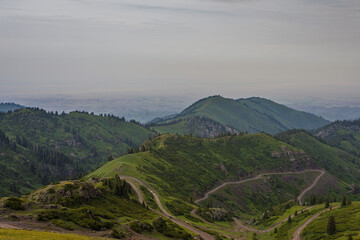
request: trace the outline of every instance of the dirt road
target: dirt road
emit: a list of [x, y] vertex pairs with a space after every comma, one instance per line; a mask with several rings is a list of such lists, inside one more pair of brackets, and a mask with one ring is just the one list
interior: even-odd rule
[[318, 170], [321, 172], [316, 178], [312, 184], [301, 192], [297, 199], [298, 199], [299, 205], [302, 205], [303, 203], [302, 201], [305, 194], [313, 188], [315, 187], [319, 180], [325, 173], [326, 172], [322, 170]]
[[[163, 206], [158, 196], [152, 188], [140, 180], [136, 178], [128, 176], [122, 175], [119, 177], [122, 179], [130, 179], [137, 182], [141, 185], [145, 187], [152, 193], [155, 200], [158, 206], [165, 217], [166, 217], [177, 224], [199, 235], [205, 240], [215, 240], [215, 237], [192, 226], [178, 219], [174, 216], [169, 213]], [[131, 185], [134, 189], [136, 193], [141, 192], [136, 186], [134, 183], [133, 185]]]
[[226, 182], [214, 188], [206, 193], [205, 193], [204, 197], [201, 198], [196, 200], [195, 202], [198, 203], [202, 201], [207, 199], [209, 196], [209, 195], [226, 186], [229, 185], [239, 184], [255, 180], [263, 177], [269, 175], [278, 175], [295, 174], [299, 174], [307, 172], [321, 172], [321, 174], [315, 179], [313, 184], [303, 191], [299, 196], [303, 197], [304, 194], [316, 185], [321, 176], [325, 173], [323, 170], [313, 169], [315, 170], [308, 170], [297, 172], [282, 172], [266, 173], [260, 174], [255, 177], [247, 179], [234, 182]]
[[6, 223], [0, 223], [0, 228], [11, 229], [21, 229], [17, 227]]
[[[316, 214], [310, 218], [294, 232], [293, 236], [293, 240], [301, 240], [301, 233], [304, 228], [308, 225], [315, 219], [321, 215], [321, 214], [325, 212], [330, 211], [330, 208], [328, 208]], [[331, 209], [334, 209], [338, 207], [340, 206], [336, 206]]]
[[[127, 184], [128, 182], [136, 193], [138, 197], [139, 202], [142, 203], [144, 202], [144, 198], [142, 193], [143, 192], [139, 190], [141, 189], [138, 189], [134, 183], [130, 181], [127, 181]], [[130, 179], [132, 178], [126, 177], [129, 179]], [[132, 179], [133, 180], [135, 181], [136, 180]], [[124, 179], [126, 179], [125, 177]]]
[[[194, 202], [198, 203], [201, 201], [206, 200], [209, 196], [209, 195], [226, 186], [232, 184], [239, 184], [251, 181], [262, 178], [263, 177], [269, 175], [278, 175], [295, 174], [299, 174], [307, 172], [319, 172], [321, 173], [317, 176], [312, 184], [301, 192], [297, 198], [301, 206], [302, 204], [302, 199], [306, 193], [312, 189], [314, 187], [315, 187], [319, 180], [325, 173], [325, 171], [316, 169], [312, 170], [308, 170], [297, 172], [292, 172], [270, 173], [266, 173], [260, 174], [257, 176], [253, 178], [243, 180], [234, 182], [227, 182], [220, 185], [214, 188], [206, 193], [203, 198], [198, 199]], [[269, 228], [264, 230], [260, 230], [252, 228], [243, 224], [242, 223], [239, 219], [235, 218], [233, 218], [237, 228], [244, 229], [248, 230], [249, 231], [260, 233], [266, 233], [271, 231], [286, 221], [287, 221], [287, 218], [277, 223]], [[313, 208], [311, 207], [304, 209], [307, 210]], [[194, 213], [195, 211], [194, 210], [190, 213]]]

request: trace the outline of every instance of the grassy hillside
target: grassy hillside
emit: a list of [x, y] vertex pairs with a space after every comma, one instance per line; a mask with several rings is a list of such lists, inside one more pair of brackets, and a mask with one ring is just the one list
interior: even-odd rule
[[186, 133], [190, 132], [199, 137], [199, 133], [189, 131], [186, 127], [186, 123], [183, 123], [180, 127], [179, 122], [186, 122], [186, 120], [195, 116], [213, 120], [227, 127], [233, 128], [239, 131], [253, 133], [264, 131], [265, 133], [275, 134], [285, 130], [296, 128], [315, 129], [330, 122], [320, 117], [307, 113], [294, 110], [266, 99], [258, 98], [241, 99], [237, 100], [225, 98], [220, 96], [213, 96], [198, 101], [177, 115], [171, 118], [161, 119], [156, 122], [151, 124], [156, 129], [163, 132], [161, 127], [166, 126], [166, 131], [170, 133]]
[[[322, 214], [311, 223], [303, 230], [302, 237], [304, 240], [321, 239], [332, 239], [347, 240], [349, 235], [352, 235], [353, 239], [358, 239], [360, 236], [360, 224], [359, 226], [360, 218], [360, 202], [353, 202], [349, 205], [344, 207], [340, 207], [324, 213]], [[336, 233], [333, 235], [327, 235], [327, 224], [329, 216], [334, 216], [336, 224]]]
[[[293, 235], [297, 229], [309, 219], [316, 214], [324, 210], [325, 208], [324, 209], [325, 204], [323, 203], [315, 205], [308, 209], [301, 209], [303, 210], [298, 209], [297, 214], [296, 216], [292, 216], [290, 222], [286, 221], [276, 228], [276, 231], [274, 230], [264, 234], [261, 234], [261, 239], [266, 240], [290, 240], [294, 239], [294, 235]], [[330, 204], [334, 207], [334, 206], [338, 206], [340, 204], [338, 202], [334, 202]], [[285, 215], [283, 219], [288, 219], [289, 214]], [[328, 239], [326, 238], [310, 238], [313, 239]]]
[[313, 114], [295, 110], [286, 106], [272, 101], [267, 99], [256, 97], [244, 99], [238, 99], [237, 101], [270, 117], [278, 122], [287, 129], [299, 128], [300, 129], [315, 129], [320, 127], [329, 122], [321, 117], [319, 117]]
[[330, 173], [348, 184], [360, 184], [360, 159], [354, 155], [352, 155], [342, 150], [333, 147], [321, 142], [306, 132], [301, 130], [294, 130], [279, 134], [277, 137], [282, 140], [292, 145], [302, 149], [321, 167], [325, 169]]
[[[101, 180], [81, 181], [67, 181], [56, 184], [49, 185], [33, 192], [30, 195], [19, 198], [4, 198], [0, 199], [0, 216], [3, 222], [18, 228], [38, 230], [44, 230], [44, 226], [51, 231], [58, 231], [68, 233], [75, 232], [87, 235], [122, 238], [128, 238], [132, 236], [136, 233], [146, 236], [155, 236], [164, 239], [173, 238], [190, 239], [191, 235], [185, 230], [179, 226], [167, 220], [163, 219], [156, 213], [143, 204], [137, 201], [135, 196], [131, 187], [127, 182], [120, 180], [118, 176]], [[41, 236], [58, 237], [62, 236], [56, 234], [52, 236], [47, 233], [42, 233], [34, 232], [35, 237]], [[11, 233], [16, 230], [10, 230], [3, 232], [0, 231], [0, 238], [7, 233]], [[27, 232], [14, 232], [14, 234], [23, 235], [27, 238]], [[74, 236], [80, 239], [92, 239], [90, 238]], [[157, 225], [161, 220], [161, 228]], [[64, 235], [64, 237], [68, 237], [72, 235]]]
[[360, 120], [354, 121], [337, 121], [321, 128], [315, 131], [313, 134], [323, 140], [326, 143], [332, 146], [334, 146], [350, 153], [359, 157], [360, 157]]
[[74, 234], [64, 234], [51, 232], [39, 231], [28, 230], [6, 229], [0, 229], [0, 239], [5, 240], [15, 240], [19, 239], [26, 240], [41, 240], [45, 239], [60, 240], [102, 240], [109, 239], [111, 238], [98, 237], [94, 237], [82, 235]]
[[26, 189], [38, 186], [38, 184], [47, 184], [53, 181], [74, 177], [80, 173], [86, 173], [107, 161], [110, 154], [115, 157], [126, 153], [129, 148], [135, 148], [155, 133], [134, 122], [127, 122], [123, 119], [111, 116], [99, 116], [82, 112], [74, 112], [67, 114], [50, 113], [39, 109], [21, 109], [13, 112], [0, 115], [0, 129], [4, 132], [11, 143], [7, 146], [3, 145], [0, 157], [0, 163], [7, 171], [0, 175], [1, 189], [9, 189], [8, 182], [15, 182], [20, 185], [20, 191], [13, 193], [4, 191], [0, 194], [15, 194], [24, 193]]
[[316, 167], [304, 152], [265, 134], [256, 134], [252, 135], [244, 134], [239, 136], [232, 135], [220, 137], [213, 139], [205, 139], [176, 135], [163, 135], [144, 143], [142, 148], [146, 151], [124, 156], [108, 163], [87, 176], [90, 177], [107, 177], [121, 174], [135, 177], [143, 180], [159, 191], [160, 195], [176, 197], [186, 201], [200, 197], [205, 192], [222, 182], [242, 179], [257, 175], [263, 172], [275, 172], [306, 169]]
[[228, 210], [238, 217], [243, 216], [250, 216], [252, 218], [276, 206], [280, 203], [283, 203], [293, 199], [296, 202], [297, 197], [303, 189], [310, 185], [318, 174], [317, 172], [306, 172], [301, 174], [271, 175], [258, 179], [252, 181], [239, 184], [229, 185], [210, 195], [209, 199], [203, 201], [200, 204], [204, 206], [211, 201], [212, 205], [215, 207], [220, 207]]

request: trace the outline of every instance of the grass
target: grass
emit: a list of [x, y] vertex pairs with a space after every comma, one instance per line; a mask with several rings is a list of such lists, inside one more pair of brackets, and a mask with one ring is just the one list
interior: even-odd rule
[[[231, 213], [239, 218], [257, 218], [265, 211], [269, 211], [276, 216], [279, 215], [279, 211], [275, 206], [290, 200], [295, 200], [302, 190], [309, 186], [318, 174], [317, 172], [306, 172], [301, 174], [269, 175], [265, 177], [248, 182], [237, 184], [228, 185], [212, 194], [211, 194], [209, 199], [202, 202], [203, 207], [211, 199], [213, 206], [228, 209]], [[264, 227], [270, 226], [276, 217], [268, 216], [271, 218], [264, 220], [259, 220]]]
[[[140, 179], [148, 183], [162, 195], [176, 197], [189, 202], [192, 197], [194, 200], [207, 190], [221, 181], [240, 178], [239, 173], [244, 179], [262, 172], [269, 171], [279, 172], [294, 169], [299, 163], [302, 168], [300, 161], [292, 161], [287, 157], [281, 154], [283, 146], [294, 153], [299, 150], [275, 139], [265, 134], [232, 136], [222, 137], [215, 139], [204, 139], [173, 135], [163, 135], [145, 143], [145, 145], [150, 146], [152, 150], [124, 156], [108, 163], [87, 176], [87, 178], [96, 177], [110, 177], [116, 174], [132, 176]], [[279, 152], [280, 157], [271, 157], [274, 151]], [[299, 155], [299, 159], [303, 156]]]
[[[117, 174], [135, 177], [147, 183], [155, 189], [164, 205], [169, 211], [174, 213], [169, 205], [173, 198], [181, 199], [186, 202], [197, 199], [210, 189], [222, 182], [250, 178], [265, 172], [276, 172], [297, 171], [316, 165], [302, 150], [277, 140], [266, 134], [244, 134], [236, 136], [224, 136], [213, 139], [205, 139], [176, 135], [162, 135], [143, 143], [149, 151], [141, 152], [127, 155], [109, 162], [90, 174], [85, 178], [98, 177], [110, 177]], [[318, 173], [312, 172], [303, 174], [277, 175], [254, 182], [238, 185], [232, 185], [222, 189], [214, 195], [214, 206], [222, 207], [241, 218], [257, 218], [266, 210], [292, 199], [296, 199], [301, 190], [310, 185], [312, 181]], [[327, 186], [326, 181], [317, 186], [316, 191], [325, 191], [320, 194], [328, 194], [328, 189], [320, 186]], [[273, 222], [272, 218], [267, 222], [260, 222], [264, 228]], [[338, 186], [340, 183], [335, 180], [334, 187]], [[334, 192], [337, 197], [342, 192]], [[188, 210], [182, 211], [184, 215]]]
[[[296, 230], [308, 219], [312, 216], [320, 211], [324, 210], [324, 204], [319, 204], [314, 206], [310, 209], [308, 211], [304, 211], [303, 213], [299, 212], [297, 216], [293, 217], [291, 223], [288, 223], [288, 221], [286, 221], [278, 227], [277, 228], [278, 232], [274, 234], [274, 230], [271, 232], [264, 234], [261, 235], [261, 239], [268, 240], [274, 240], [272, 239], [281, 240], [286, 240], [293, 239], [293, 235]], [[334, 207], [337, 204], [333, 204]]]
[[16, 240], [20, 239], [25, 240], [41, 240], [45, 239], [58, 240], [102, 240], [109, 239], [111, 238], [98, 237], [94, 237], [75, 234], [66, 234], [49, 232], [41, 231], [19, 230], [9, 229], [0, 229], [0, 239], [3, 240]]
[[330, 173], [345, 182], [350, 183], [360, 183], [360, 172], [356, 169], [360, 169], [360, 158], [357, 157], [337, 148], [333, 147], [321, 142], [304, 131], [298, 130], [293, 130], [295, 131], [290, 131], [279, 134], [278, 137], [280, 139], [287, 142], [292, 145], [303, 149], [312, 159], [317, 165], [325, 169]]
[[[336, 239], [343, 240], [347, 239], [350, 233], [354, 239], [358, 239], [360, 236], [360, 202], [352, 202], [352, 204], [344, 207], [340, 207], [328, 212], [323, 213], [303, 230], [302, 237], [304, 240], [321, 239]], [[328, 218], [330, 216], [334, 216], [336, 224], [336, 233], [330, 236], [326, 233]]]

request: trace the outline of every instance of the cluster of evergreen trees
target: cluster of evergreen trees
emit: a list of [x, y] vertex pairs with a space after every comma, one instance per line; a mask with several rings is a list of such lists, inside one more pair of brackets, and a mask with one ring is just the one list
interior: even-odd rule
[[120, 197], [124, 197], [128, 199], [130, 198], [130, 196], [132, 189], [130, 185], [125, 180], [121, 180], [119, 176], [117, 174], [115, 177], [111, 178], [107, 178], [103, 180], [104, 187], [105, 186], [106, 186], [116, 195]]
[[30, 142], [24, 137], [22, 137], [16, 136], [16, 143], [28, 149], [35, 154], [36, 158], [41, 162], [51, 164], [51, 165], [63, 167], [67, 164], [73, 164], [73, 160], [69, 157], [64, 154], [63, 153], [52, 150], [49, 149]]

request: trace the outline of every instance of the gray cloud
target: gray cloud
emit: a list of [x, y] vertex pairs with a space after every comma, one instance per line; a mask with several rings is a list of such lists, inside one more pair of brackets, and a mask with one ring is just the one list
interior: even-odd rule
[[81, 92], [106, 91], [148, 91], [156, 93], [200, 92], [204, 94], [295, 96], [299, 95], [334, 96], [357, 95], [360, 88], [360, 2], [356, 0], [256, 0], [234, 1], [189, 0], [18, 0], [0, 0], [0, 95], [8, 95]]

